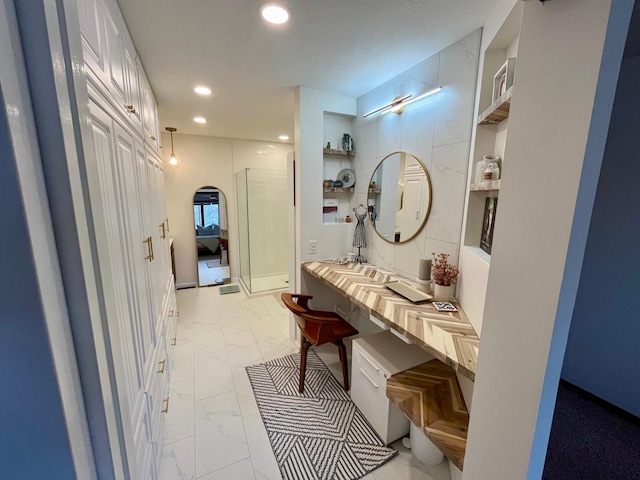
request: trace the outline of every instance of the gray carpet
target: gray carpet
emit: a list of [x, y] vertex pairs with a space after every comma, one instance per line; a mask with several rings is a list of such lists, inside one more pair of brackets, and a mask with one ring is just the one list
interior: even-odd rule
[[566, 382], [560, 382], [543, 476], [543, 480], [640, 480], [640, 419], [609, 404]]
[[391, 459], [397, 452], [384, 444], [341, 386], [313, 350], [308, 351], [306, 379], [304, 393], [298, 393], [299, 369], [299, 353], [246, 368], [267, 433], [283, 478], [287, 480], [348, 480], [360, 478]]

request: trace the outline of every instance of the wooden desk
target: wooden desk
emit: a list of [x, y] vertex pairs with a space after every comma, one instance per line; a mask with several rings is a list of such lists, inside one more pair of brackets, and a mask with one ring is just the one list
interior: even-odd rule
[[369, 264], [354, 264], [338, 265], [331, 261], [315, 261], [302, 264], [302, 270], [317, 278], [390, 327], [403, 335], [464, 376], [474, 381], [477, 364], [479, 339], [464, 312], [459, 308], [458, 312], [438, 312], [430, 303], [414, 304], [386, 288], [383, 284], [395, 280], [403, 280], [411, 284], [415, 283], [396, 274]]

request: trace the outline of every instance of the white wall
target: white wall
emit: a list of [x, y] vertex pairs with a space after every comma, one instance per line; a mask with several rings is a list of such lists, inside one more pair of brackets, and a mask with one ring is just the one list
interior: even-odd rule
[[[405, 150], [419, 158], [426, 167], [431, 177], [433, 195], [431, 213], [425, 227], [417, 237], [405, 244], [395, 245], [382, 240], [367, 221], [367, 235], [368, 247], [365, 254], [372, 263], [412, 276], [417, 275], [418, 258], [441, 252], [450, 253], [453, 263], [457, 263], [463, 211], [476, 79], [477, 63], [481, 31], [476, 31], [359, 98], [355, 135], [357, 154], [354, 162], [357, 179], [353, 205], [367, 204], [367, 188], [372, 174], [381, 159], [392, 151]], [[411, 93], [415, 96], [442, 85], [443, 90], [436, 95], [410, 105], [402, 114], [374, 115], [364, 119], [363, 114], [389, 102], [396, 96]]]
[[[500, 208], [496, 223], [478, 364], [463, 478], [472, 480], [541, 479], [563, 354], [579, 278], [585, 243], [626, 30], [623, 2], [616, 2], [621, 21], [608, 28], [610, 0], [566, 0], [562, 2], [525, 2], [520, 35], [517, 88], [514, 92], [509, 121], [509, 135], [505, 153], [511, 160], [500, 189]], [[605, 36], [610, 44], [606, 55], [602, 55]], [[629, 12], [632, 2], [626, 2]]]
[[[181, 161], [177, 167], [172, 167], [166, 161], [165, 176], [165, 191], [170, 227], [169, 235], [174, 239], [176, 266], [176, 286], [193, 286], [197, 284], [196, 250], [192, 208], [193, 195], [198, 188], [209, 185], [219, 188], [226, 196], [229, 227], [229, 260], [232, 279], [237, 279], [239, 274], [239, 251], [235, 173], [245, 168], [272, 169], [286, 170], [286, 154], [294, 148], [291, 144], [275, 143], [190, 135], [174, 134], [174, 151]], [[163, 133], [162, 142], [164, 146], [170, 145], [169, 134]], [[163, 156], [167, 161], [171, 152], [165, 146]]]
[[[308, 261], [337, 257], [346, 254], [348, 247], [349, 234], [354, 224], [338, 224], [324, 225], [322, 216], [323, 194], [322, 182], [324, 173], [323, 148], [329, 140], [333, 143], [333, 138], [325, 141], [324, 132], [325, 113], [350, 116], [356, 116], [356, 98], [323, 92], [305, 87], [300, 87], [296, 90], [294, 115], [295, 127], [296, 195], [296, 222], [297, 228], [296, 249], [296, 265]], [[314, 301], [313, 308], [326, 308], [333, 309], [333, 305], [341, 302], [346, 309], [348, 301], [326, 288]], [[320, 281], [316, 282], [308, 276], [300, 274], [296, 276], [295, 292], [312, 292], [323, 288]], [[313, 240], [317, 241], [317, 254], [309, 254], [309, 242]]]

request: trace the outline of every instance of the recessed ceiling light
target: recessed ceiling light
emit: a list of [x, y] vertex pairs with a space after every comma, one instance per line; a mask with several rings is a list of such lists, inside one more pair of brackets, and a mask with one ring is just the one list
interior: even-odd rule
[[195, 117], [193, 120], [194, 122], [202, 124], [206, 123], [208, 121], [203, 117]]
[[288, 21], [289, 17], [289, 12], [287, 8], [281, 5], [273, 3], [269, 3], [262, 6], [261, 11], [261, 15], [267, 22], [275, 24], [282, 24]]
[[211, 89], [207, 87], [203, 86], [198, 86], [194, 88], [194, 90], [197, 94], [204, 95], [210, 95], [211, 93]]
[[284, 141], [289, 140], [289, 136], [287, 135], [281, 135], [278, 137], [279, 139]]

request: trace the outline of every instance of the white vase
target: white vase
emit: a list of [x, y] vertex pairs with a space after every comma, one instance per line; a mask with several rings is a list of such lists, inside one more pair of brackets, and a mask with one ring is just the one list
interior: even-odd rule
[[434, 288], [433, 296], [435, 301], [450, 301], [452, 296], [454, 295], [455, 285], [446, 286], [435, 283]]

